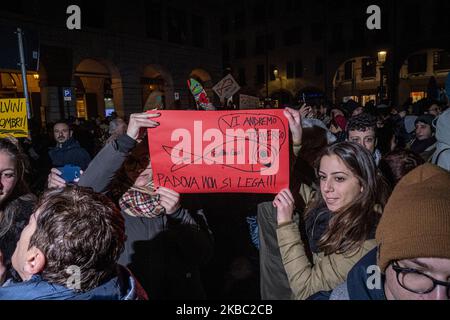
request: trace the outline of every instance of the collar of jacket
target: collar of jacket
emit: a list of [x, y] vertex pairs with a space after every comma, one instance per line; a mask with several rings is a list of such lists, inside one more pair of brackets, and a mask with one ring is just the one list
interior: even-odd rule
[[68, 140], [61, 144], [57, 143], [55, 149], [69, 149], [81, 146], [79, 144], [79, 142], [72, 137], [68, 139]]
[[64, 286], [52, 284], [42, 279], [41, 275], [34, 275], [30, 280], [23, 282], [17, 282], [9, 281], [0, 288], [0, 300], [133, 300], [146, 298], [139, 289], [139, 285], [129, 270], [122, 266], [117, 265], [117, 276], [97, 287], [87, 292], [77, 292]]
[[378, 166], [382, 158], [382, 155], [380, 151], [378, 150], [380, 149], [376, 149], [373, 154], [373, 157], [376, 164], [376, 166]]
[[377, 265], [377, 248], [374, 248], [353, 267], [348, 274], [347, 281], [347, 288], [350, 300], [386, 300], [384, 289], [384, 285], [385, 279]]

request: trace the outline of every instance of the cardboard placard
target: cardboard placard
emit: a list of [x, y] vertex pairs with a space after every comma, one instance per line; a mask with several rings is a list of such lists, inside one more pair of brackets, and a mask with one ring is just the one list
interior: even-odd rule
[[176, 191], [180, 193], [276, 193], [289, 186], [289, 152], [288, 123], [283, 114], [283, 110], [245, 111], [211, 111], [209, 112], [160, 110], [161, 116], [156, 120], [161, 124], [156, 128], [148, 129], [148, 136], [154, 183], [155, 187], [162, 186]]
[[226, 99], [231, 97], [240, 90], [240, 87], [231, 74], [230, 74], [225, 77], [213, 87], [214, 92], [218, 95], [222, 102]]
[[240, 102], [239, 107], [241, 110], [250, 109], [256, 109], [260, 108], [260, 101], [258, 97], [251, 96], [240, 94], [239, 96], [239, 100]]
[[28, 137], [28, 126], [26, 104], [26, 98], [16, 98], [14, 99], [0, 99], [0, 138], [11, 136], [18, 138]]

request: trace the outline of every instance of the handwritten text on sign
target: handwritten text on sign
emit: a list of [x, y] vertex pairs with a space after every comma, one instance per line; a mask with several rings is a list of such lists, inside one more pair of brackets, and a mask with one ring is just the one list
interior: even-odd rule
[[161, 186], [175, 190], [181, 193], [220, 193], [231, 192], [254, 193], [276, 193], [289, 186], [289, 166], [288, 127], [287, 122], [281, 110], [266, 110], [262, 113], [255, 111], [215, 111], [207, 112], [162, 110], [158, 128], [149, 130], [148, 134], [154, 182], [156, 187]]
[[221, 100], [232, 97], [234, 94], [240, 90], [240, 87], [236, 81], [231, 74], [230, 74], [225, 77], [218, 83], [212, 88], [214, 90]]
[[26, 99], [0, 99], [0, 138], [6, 136], [11, 135], [17, 138], [26, 137], [28, 136], [28, 127], [26, 105]]

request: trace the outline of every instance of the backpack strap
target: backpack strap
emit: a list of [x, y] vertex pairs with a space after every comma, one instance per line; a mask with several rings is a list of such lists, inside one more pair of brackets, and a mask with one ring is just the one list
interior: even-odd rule
[[434, 162], [435, 165], [438, 165], [440, 156], [446, 151], [450, 150], [450, 148], [445, 148], [447, 149], [442, 150], [437, 156], [435, 161]]

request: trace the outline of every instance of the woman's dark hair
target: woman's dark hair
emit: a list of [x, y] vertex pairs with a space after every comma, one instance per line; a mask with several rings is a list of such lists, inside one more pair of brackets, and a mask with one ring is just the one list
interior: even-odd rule
[[[320, 160], [325, 156], [336, 156], [343, 161], [345, 165], [355, 176], [358, 180], [362, 188], [362, 192], [346, 207], [342, 208], [338, 211], [333, 213], [327, 230], [319, 241], [319, 248], [327, 255], [335, 253], [349, 253], [359, 248], [364, 241], [372, 238], [382, 212], [376, 211], [376, 205], [381, 206], [380, 211], [384, 208], [390, 189], [383, 177], [378, 171], [373, 158], [369, 151], [358, 144], [349, 142], [342, 142], [327, 147], [319, 159], [316, 167], [318, 172], [320, 169]], [[310, 208], [306, 212], [307, 216], [317, 209], [326, 208], [326, 204], [319, 189], [316, 199]]]
[[417, 167], [425, 163], [422, 157], [413, 151], [404, 149], [395, 150], [385, 155], [381, 160], [379, 166], [380, 169], [393, 188], [404, 176]]
[[[108, 188], [109, 191], [108, 194], [114, 202], [118, 202], [122, 195], [131, 188], [135, 184], [135, 180], [131, 179], [127, 172], [130, 167], [135, 169], [133, 171], [137, 170], [141, 170], [148, 166], [149, 159], [148, 152], [148, 139], [145, 137], [128, 155], [125, 161], [122, 166], [117, 172], [114, 178], [111, 182]], [[148, 155], [143, 157], [142, 154]]]
[[304, 128], [303, 131], [302, 142], [303, 140], [302, 146], [302, 150], [299, 156], [304, 160], [311, 166], [313, 166], [317, 159], [323, 151], [323, 150], [328, 144], [327, 135], [327, 131], [319, 126], [314, 126], [310, 128]]
[[314, 167], [317, 159], [322, 153], [324, 148], [328, 145], [327, 136], [327, 131], [321, 127], [313, 126], [312, 128], [303, 128], [302, 148], [295, 162], [291, 182], [291, 186], [294, 196], [296, 199], [296, 205], [297, 209], [302, 210], [304, 209], [306, 205], [304, 201], [297, 191], [299, 190], [302, 184], [312, 186], [317, 183], [317, 179]]
[[17, 207], [9, 205], [16, 199], [29, 193], [28, 185], [25, 181], [25, 174], [27, 170], [27, 160], [20, 147], [12, 139], [6, 138], [0, 138], [0, 152], [7, 154], [10, 157], [14, 164], [16, 181], [15, 185], [10, 195], [0, 203], [0, 237], [5, 235], [11, 227]]
[[391, 150], [391, 143], [394, 138], [396, 143], [397, 141], [395, 134], [395, 129], [393, 124], [388, 122], [382, 128], [378, 128], [376, 132], [377, 140], [377, 149], [380, 150], [381, 154], [384, 155], [390, 152]]

